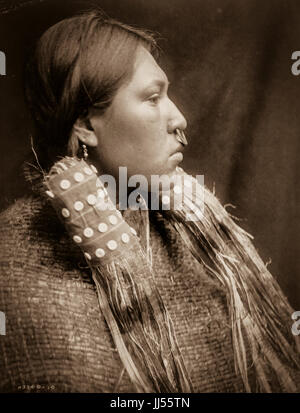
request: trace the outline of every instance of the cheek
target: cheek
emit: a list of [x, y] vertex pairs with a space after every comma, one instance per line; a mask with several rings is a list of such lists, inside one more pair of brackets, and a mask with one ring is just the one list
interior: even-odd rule
[[113, 171], [114, 175], [118, 170], [119, 166], [126, 166], [130, 175], [139, 173], [143, 174], [156, 173], [157, 169], [162, 170], [166, 165], [168, 153], [167, 142], [167, 133], [166, 126], [163, 125], [162, 117], [159, 108], [151, 108], [141, 105], [137, 105], [125, 108], [114, 108], [107, 118], [105, 123], [98, 127], [96, 133], [100, 136], [99, 155], [106, 170]]
[[148, 102], [144, 102], [138, 99], [137, 99], [131, 97], [127, 99], [123, 99], [115, 104], [115, 105], [112, 109], [111, 118], [113, 122], [115, 128], [133, 132], [137, 130], [145, 130], [161, 123], [162, 119], [161, 107], [159, 105], [155, 106], [150, 106]]
[[113, 139], [115, 145], [120, 144], [125, 154], [127, 150], [129, 150], [139, 154], [155, 153], [157, 151], [161, 152], [165, 143], [166, 135], [164, 131], [162, 119], [159, 109], [156, 110], [152, 108], [150, 109], [142, 105], [137, 105], [137, 106], [115, 114], [113, 122], [110, 125], [111, 136]]

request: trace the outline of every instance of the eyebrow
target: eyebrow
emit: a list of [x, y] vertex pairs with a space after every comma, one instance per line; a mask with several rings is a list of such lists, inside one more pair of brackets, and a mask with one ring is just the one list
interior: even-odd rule
[[154, 86], [159, 86], [160, 88], [167, 87], [170, 85], [170, 81], [168, 79], [164, 80], [160, 79], [153, 79], [145, 88], [145, 90], [149, 89]]

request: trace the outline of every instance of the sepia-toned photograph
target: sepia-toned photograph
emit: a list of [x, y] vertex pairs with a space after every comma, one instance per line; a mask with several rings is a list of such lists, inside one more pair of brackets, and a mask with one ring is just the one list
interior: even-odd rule
[[[70, 0], [0, 1], [0, 133], [1, 143], [0, 184], [0, 393], [109, 393], [108, 408], [191, 408], [192, 393], [300, 393], [300, 104], [300, 4], [298, 0]], [[137, 393], [156, 393], [149, 402]], [[159, 398], [159, 392], [173, 397]]]

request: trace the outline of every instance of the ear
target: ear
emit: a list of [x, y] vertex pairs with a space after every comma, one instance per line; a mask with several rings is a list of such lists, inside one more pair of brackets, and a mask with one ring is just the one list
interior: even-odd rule
[[88, 126], [86, 121], [81, 119], [77, 119], [73, 127], [72, 134], [75, 134], [79, 141], [84, 144], [88, 146], [95, 147], [98, 145], [98, 140], [96, 135], [93, 129], [88, 127]]

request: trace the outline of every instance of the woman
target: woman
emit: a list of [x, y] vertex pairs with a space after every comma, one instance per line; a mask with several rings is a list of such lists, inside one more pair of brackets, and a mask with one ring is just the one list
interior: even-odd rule
[[[8, 320], [6, 336], [1, 341], [1, 390], [12, 392], [21, 389], [70, 392], [191, 392], [297, 391], [299, 362], [290, 322], [292, 310], [251, 244], [248, 234], [238, 227], [212, 194], [204, 189], [204, 209], [197, 191], [199, 184], [178, 167], [186, 142], [183, 131], [186, 127], [186, 120], [167, 95], [168, 79], [156, 61], [157, 47], [151, 34], [106, 18], [96, 11], [63, 20], [52, 27], [41, 37], [27, 71], [26, 94], [34, 122], [33, 146], [34, 161], [27, 165], [26, 174], [33, 193], [19, 200], [2, 215], [1, 306]], [[128, 178], [140, 174], [148, 184], [153, 175], [169, 176], [173, 184], [166, 198], [164, 188], [159, 192], [160, 210], [151, 210], [148, 195], [153, 189], [148, 186], [143, 188], [139, 210], [121, 208], [122, 200], [119, 192], [114, 203], [98, 176], [112, 176], [120, 184], [119, 167], [127, 167]], [[164, 206], [183, 193], [178, 208]], [[110, 209], [102, 208], [104, 198]], [[184, 191], [193, 186], [192, 193]], [[196, 219], [188, 219], [193, 212]]]

